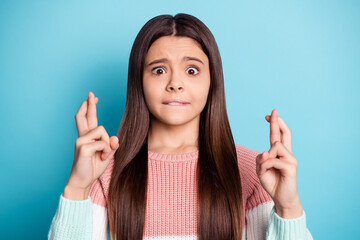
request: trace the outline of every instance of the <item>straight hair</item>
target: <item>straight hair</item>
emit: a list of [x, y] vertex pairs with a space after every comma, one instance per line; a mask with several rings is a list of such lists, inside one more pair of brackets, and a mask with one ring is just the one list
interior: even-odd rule
[[199, 157], [196, 168], [196, 180], [200, 213], [197, 231], [198, 239], [203, 240], [213, 239], [240, 240], [242, 236], [243, 223], [242, 190], [235, 145], [229, 123], [226, 108], [222, 62], [217, 44], [212, 34], [203, 22], [190, 14], [179, 13], [174, 16], [170, 15], [160, 15], [151, 19], [142, 27], [135, 40], [131, 50], [129, 61], [126, 104], [123, 117], [117, 135], [119, 142], [119, 147], [115, 153], [115, 160], [109, 188], [108, 205], [108, 212], [110, 229], [113, 239], [132, 239], [137, 240], [143, 238], [147, 195], [148, 157], [148, 147], [147, 140], [150, 123], [150, 114], [145, 101], [142, 81], [145, 58], [149, 48], [154, 41], [163, 36], [178, 36], [192, 38], [198, 42], [209, 59], [210, 77], [210, 87], [206, 105], [200, 115], [198, 146], [199, 146]]

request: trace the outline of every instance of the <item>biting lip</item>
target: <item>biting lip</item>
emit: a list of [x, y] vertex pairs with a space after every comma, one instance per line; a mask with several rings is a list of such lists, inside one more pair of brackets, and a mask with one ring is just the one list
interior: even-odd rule
[[168, 100], [164, 102], [163, 103], [163, 104], [167, 104], [168, 105], [170, 103], [179, 103], [183, 105], [189, 104], [190, 103], [179, 99], [171, 99], [169, 100]]

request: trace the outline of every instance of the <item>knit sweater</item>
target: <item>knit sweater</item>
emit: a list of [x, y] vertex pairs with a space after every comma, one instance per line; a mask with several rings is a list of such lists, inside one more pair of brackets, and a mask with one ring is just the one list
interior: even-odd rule
[[[199, 151], [181, 154], [165, 154], [148, 151], [148, 181], [146, 209], [143, 240], [159, 239], [166, 240], [184, 240], [197, 239], [198, 206], [195, 174]], [[305, 210], [301, 217], [290, 219], [281, 218], [275, 211], [274, 203], [269, 195], [263, 188], [256, 173], [256, 157], [260, 152], [235, 144], [242, 188], [243, 213], [244, 224], [242, 240], [298, 239], [313, 240], [312, 236], [307, 228]], [[87, 200], [70, 200], [60, 195], [59, 204], [48, 233], [48, 239], [112, 239], [110, 235], [107, 214], [107, 198], [114, 161], [113, 157], [105, 172], [92, 184]]]

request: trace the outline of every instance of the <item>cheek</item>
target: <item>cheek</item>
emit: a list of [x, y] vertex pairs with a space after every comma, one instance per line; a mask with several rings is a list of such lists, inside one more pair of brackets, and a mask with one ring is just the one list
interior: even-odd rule
[[196, 89], [194, 88], [192, 92], [193, 99], [197, 99], [195, 100], [198, 106], [198, 107], [202, 109], [206, 104], [209, 90], [209, 85], [203, 85], [196, 88]]
[[159, 101], [159, 96], [157, 93], [158, 86], [157, 86], [153, 83], [148, 82], [150, 81], [143, 81], [143, 89], [146, 105], [147, 103], [148, 108], [150, 108], [151, 109], [154, 102]]

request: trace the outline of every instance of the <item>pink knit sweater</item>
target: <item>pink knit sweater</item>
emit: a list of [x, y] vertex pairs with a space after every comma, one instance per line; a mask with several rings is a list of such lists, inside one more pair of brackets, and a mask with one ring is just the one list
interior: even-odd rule
[[[148, 151], [148, 187], [144, 234], [144, 239], [152, 239], [162, 237], [162, 239], [193, 239], [197, 234], [198, 207], [195, 175], [198, 156], [198, 151], [190, 153], [180, 154], [163, 154]], [[259, 181], [256, 171], [256, 155], [260, 153], [254, 150], [249, 149], [240, 145], [236, 145], [237, 156], [242, 186], [243, 208], [243, 219], [246, 223], [243, 236], [245, 239], [245, 233], [248, 239], [265, 239], [266, 230], [268, 225], [270, 213], [274, 204], [269, 194], [264, 190]], [[102, 175], [92, 186], [90, 192], [93, 208], [93, 239], [99, 239], [97, 238], [105, 239], [108, 232], [107, 207], [106, 203], [114, 160], [112, 160], [106, 170]]]

